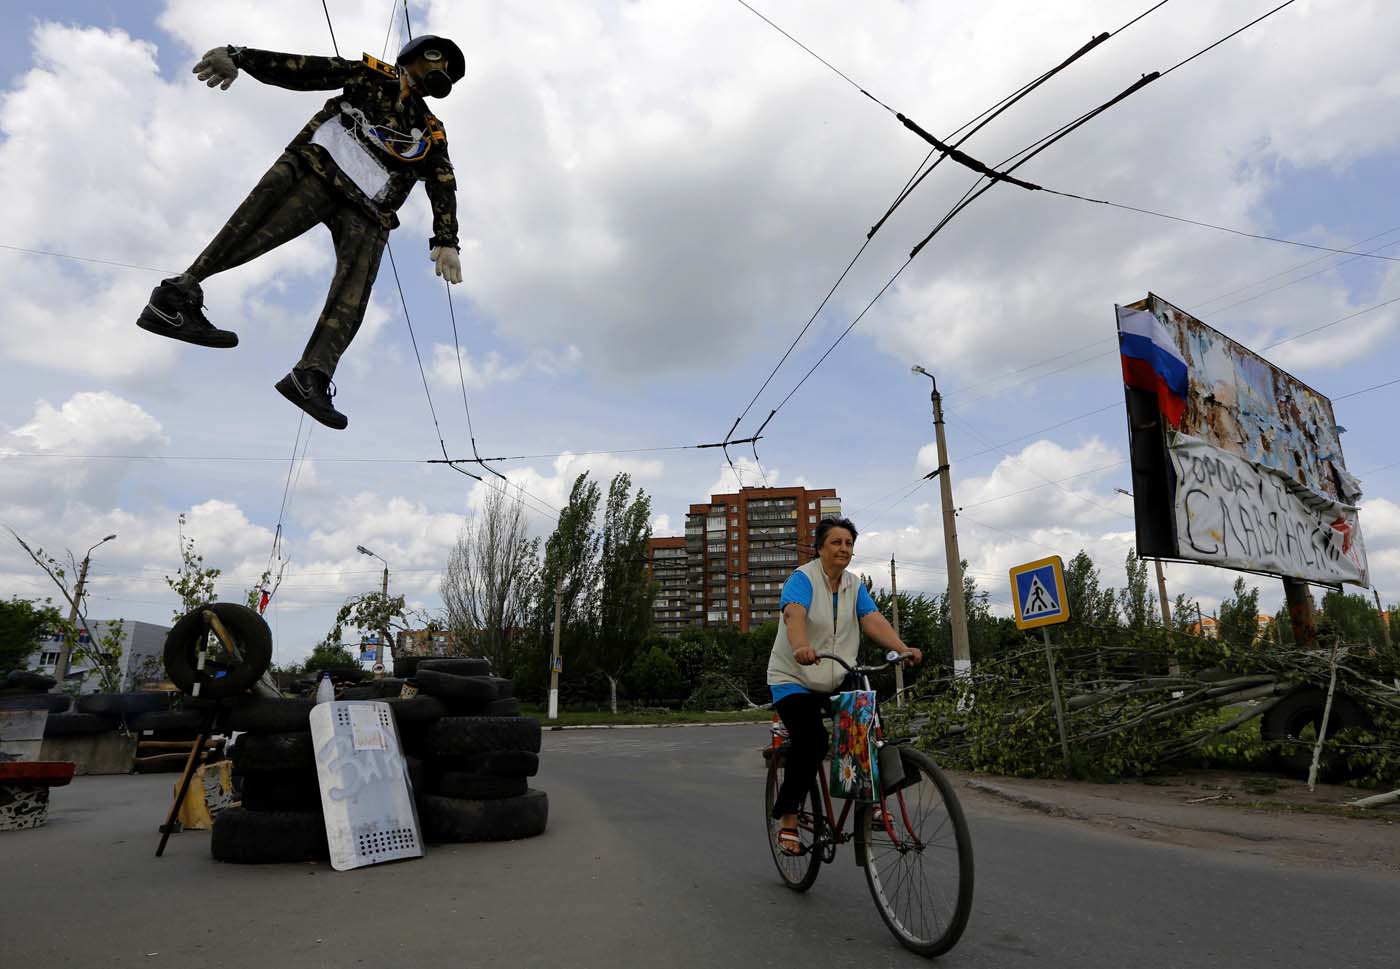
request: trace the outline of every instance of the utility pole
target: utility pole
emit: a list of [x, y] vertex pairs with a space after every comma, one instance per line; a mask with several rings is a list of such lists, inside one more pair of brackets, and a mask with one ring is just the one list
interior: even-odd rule
[[[890, 565], [892, 601], [893, 626], [896, 635], [901, 637], [899, 613], [899, 603], [897, 590], [896, 567], [895, 558], [892, 553]], [[902, 660], [895, 664], [896, 707], [904, 707], [904, 676], [903, 672], [904, 664]]]
[[562, 591], [562, 574], [556, 578], [554, 593], [555, 597], [554, 612], [553, 644], [550, 668], [550, 682], [548, 704], [548, 719], [555, 720], [558, 715], [558, 685], [561, 662], [560, 658]]
[[1294, 637], [1295, 646], [1301, 649], [1312, 649], [1316, 647], [1316, 630], [1313, 599], [1306, 581], [1285, 576], [1282, 580]]
[[1173, 639], [1172, 620], [1170, 608], [1162, 563], [1160, 559], [1154, 559], [1159, 598], [1163, 624], [1164, 632], [1167, 637], [1168, 651], [1168, 667], [1170, 675], [1179, 675], [1181, 671], [1180, 662], [1177, 656]]
[[[383, 563], [382, 582], [382, 603], [387, 609], [389, 569], [387, 560], [359, 544], [357, 551], [368, 556], [377, 558]], [[389, 637], [389, 631], [387, 625], [379, 630], [379, 641], [377, 645], [375, 656], [375, 666], [382, 668], [385, 642]]]
[[[89, 548], [82, 561], [71, 602], [69, 624], [75, 631], [80, 615], [80, 608], [84, 593], [84, 588], [89, 568], [92, 551], [106, 542], [116, 538], [116, 534], [110, 534]], [[55, 667], [54, 677], [56, 681], [53, 691], [58, 692], [62, 691], [70, 663], [73, 640], [66, 636], [62, 643]], [[74, 637], [81, 636], [85, 629], [73, 633]]]
[[1388, 620], [1385, 611], [1382, 606], [1378, 591], [1374, 586], [1373, 592], [1380, 621], [1384, 645], [1388, 651], [1393, 649]]
[[929, 477], [939, 477], [942, 508], [945, 551], [949, 581], [948, 596], [951, 626], [954, 672], [955, 676], [971, 676], [971, 660], [961, 562], [957, 539], [955, 514], [940, 394], [934, 376], [917, 364], [912, 371], [929, 377], [933, 385], [931, 395], [939, 465]]

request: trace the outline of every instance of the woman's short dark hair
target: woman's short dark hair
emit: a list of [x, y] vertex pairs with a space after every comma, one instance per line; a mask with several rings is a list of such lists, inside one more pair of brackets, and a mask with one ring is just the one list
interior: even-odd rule
[[823, 547], [827, 534], [834, 528], [842, 528], [850, 532], [853, 542], [859, 535], [856, 527], [848, 518], [826, 517], [821, 519], [816, 528], [815, 537], [815, 546], [818, 551]]

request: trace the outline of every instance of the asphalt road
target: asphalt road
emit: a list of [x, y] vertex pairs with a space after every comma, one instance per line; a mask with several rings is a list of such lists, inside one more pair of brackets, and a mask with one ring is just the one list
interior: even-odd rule
[[[49, 824], [40, 830], [0, 834], [0, 966], [9, 967], [339, 967], [614, 967], [905, 966], [926, 963], [898, 947], [881, 922], [847, 848], [806, 896], [789, 892], [778, 880], [763, 839], [761, 726], [548, 732], [538, 786], [550, 792], [549, 832], [527, 842], [430, 848], [427, 858], [340, 874], [323, 865], [231, 866], [211, 861], [206, 832], [175, 835], [163, 860], [152, 857], [173, 775], [80, 778], [56, 792]], [[988, 967], [1279, 967], [1393, 969], [1400, 946], [1400, 879], [1390, 875], [1288, 867], [1273, 861], [1155, 843], [1007, 806], [966, 792], [978, 866], [976, 901], [967, 934], [941, 965]]]

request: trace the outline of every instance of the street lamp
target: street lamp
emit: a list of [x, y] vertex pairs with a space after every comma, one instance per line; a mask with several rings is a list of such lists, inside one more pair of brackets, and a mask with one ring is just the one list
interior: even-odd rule
[[[382, 576], [382, 593], [387, 605], [388, 593], [389, 569], [387, 561], [362, 545], [357, 545], [356, 548], [359, 553], [379, 559], [384, 565]], [[380, 629], [380, 641], [377, 645], [375, 663], [382, 668], [384, 643], [389, 634], [387, 629]]]
[[[98, 542], [89, 547], [81, 563], [72, 601], [69, 622], [71, 627], [77, 623], [92, 552], [98, 547], [118, 537], [115, 533], [104, 537]], [[55, 691], [61, 690], [67, 675], [71, 654], [71, 641], [65, 637], [55, 665]]]
[[956, 522], [940, 395], [935, 377], [920, 365], [913, 365], [910, 372], [928, 377], [932, 383], [931, 398], [936, 438], [938, 466], [930, 477], [939, 477], [942, 508], [945, 551], [949, 581], [948, 600], [949, 604], [955, 677], [972, 673], [961, 561], [956, 532]]

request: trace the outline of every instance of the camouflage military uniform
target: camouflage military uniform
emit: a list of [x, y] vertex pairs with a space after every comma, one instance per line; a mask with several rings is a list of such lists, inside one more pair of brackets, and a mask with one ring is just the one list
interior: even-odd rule
[[[237, 66], [262, 82], [297, 90], [342, 89], [306, 124], [184, 276], [195, 283], [251, 260], [304, 233], [317, 223], [325, 224], [331, 233], [338, 261], [327, 300], [298, 367], [318, 370], [330, 377], [361, 324], [389, 231], [399, 225], [396, 213], [416, 181], [424, 181], [433, 212], [433, 232], [429, 247], [458, 246], [454, 176], [442, 127], [419, 96], [410, 93], [400, 103], [398, 69], [366, 54], [361, 61], [287, 54], [243, 48], [229, 48]], [[346, 151], [347, 137], [357, 142], [347, 150], [364, 152], [382, 166], [373, 195], [363, 184], [365, 176], [344, 170], [331, 150]], [[376, 145], [371, 127], [405, 137], [392, 139], [408, 149], [395, 153]], [[338, 131], [317, 132], [325, 125], [337, 126]]]

